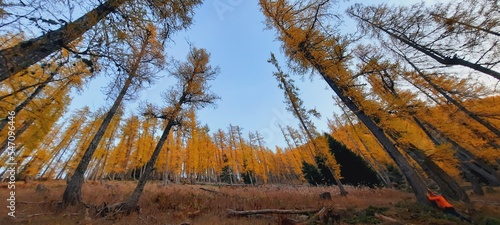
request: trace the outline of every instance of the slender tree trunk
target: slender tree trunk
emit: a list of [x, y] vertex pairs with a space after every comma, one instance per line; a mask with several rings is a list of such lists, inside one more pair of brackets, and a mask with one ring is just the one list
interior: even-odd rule
[[478, 180], [477, 179], [465, 166], [461, 165], [460, 168], [463, 173], [465, 177], [471, 184], [474, 194], [482, 196], [484, 196], [484, 192]]
[[58, 154], [59, 156], [59, 154], [61, 150], [62, 149], [59, 149], [56, 154], [52, 157], [50, 161], [48, 162], [43, 171], [40, 175], [40, 178], [43, 178], [44, 177], [46, 173], [49, 169], [53, 163], [54, 161], [57, 157]]
[[[454, 21], [452, 22], [460, 25], [464, 27], [470, 28], [484, 32], [490, 34], [497, 36], [500, 36], [500, 33], [492, 30], [481, 27], [468, 23], [463, 22], [461, 21], [457, 18], [456, 17], [452, 18], [448, 18], [439, 14], [433, 13], [431, 13], [431, 16], [437, 17], [447, 22], [450, 21]], [[447, 23], [446, 25], [448, 25]]]
[[[369, 157], [372, 159], [370, 160], [367, 155], [367, 157], [363, 157], [365, 155], [363, 154], [362, 154], [361, 150], [357, 143], [349, 133], [346, 129], [346, 132], [358, 151], [358, 155], [362, 156], [365, 161], [369, 163], [371, 168], [376, 172], [379, 177], [380, 180], [384, 183], [387, 188], [391, 188], [392, 186], [390, 179], [385, 170], [380, 164], [380, 162], [371, 154], [369, 149], [365, 142], [362, 140], [359, 134], [356, 130], [354, 124], [349, 116], [343, 107], [340, 107], [341, 109], [344, 113], [346, 117], [348, 122], [354, 131], [354, 133], [358, 138], [368, 153]], [[340, 118], [339, 118], [335, 115], [336, 120], [340, 122]], [[340, 106], [340, 102], [336, 102], [339, 104]]]
[[485, 120], [484, 120], [474, 113], [470, 111], [457, 101], [449, 95], [437, 85], [413, 63], [405, 56], [403, 56], [408, 63], [415, 69], [420, 76], [445, 98], [446, 100], [450, 102], [454, 105], [461, 111], [477, 122], [482, 125], [493, 133], [497, 135], [498, 138], [500, 138], [500, 130], [495, 127], [491, 124]]
[[12, 76], [25, 69], [64, 47], [79, 37], [80, 37], [110, 13], [115, 11], [118, 7], [128, 0], [108, 0], [82, 16], [73, 22], [69, 23], [54, 31], [50, 31], [38, 37], [20, 43], [12, 47], [0, 50], [0, 82]]
[[392, 37], [417, 50], [421, 52], [442, 64], [451, 66], [454, 65], [461, 65], [486, 74], [491, 76], [499, 80], [500, 80], [500, 72], [490, 69], [479, 64], [476, 64], [457, 57], [447, 57], [436, 51], [428, 48], [417, 43], [411, 40], [402, 34], [399, 35], [383, 27], [372, 22], [365, 18], [360, 15], [356, 15], [353, 13], [349, 13], [354, 17], [355, 17], [364, 22], [367, 23], [375, 28], [380, 30]]
[[[31, 118], [27, 119], [29, 120], [24, 121], [20, 127], [16, 130], [15, 135], [14, 134], [16, 140], [35, 122], [35, 119]], [[7, 149], [8, 141], [8, 140], [6, 137], [5, 139], [0, 147], [0, 155]]]
[[430, 178], [439, 186], [442, 193], [445, 197], [458, 201], [462, 201], [466, 203], [470, 203], [470, 199], [465, 192], [454, 179], [450, 176], [441, 168], [428, 157], [420, 150], [414, 146], [410, 146], [408, 150], [408, 154], [413, 158]]
[[85, 152], [63, 194], [63, 206], [74, 205], [81, 202], [81, 190], [84, 179], [85, 172], [91, 160], [93, 155], [99, 144], [107, 128], [122, 102], [125, 95], [127, 91], [131, 84], [133, 78], [136, 74], [131, 73], [127, 79], [118, 96], [115, 100], [112, 106], [108, 112], [107, 112], [106, 116]]
[[[441, 168], [430, 159], [420, 150], [415, 146], [411, 145], [409, 150], [409, 154], [421, 167], [438, 185], [446, 196], [452, 199], [457, 200], [461, 200], [467, 203], [470, 203], [470, 200], [465, 192], [455, 180], [450, 176]], [[417, 118], [413, 116], [413, 119], [420, 128], [427, 134], [429, 138], [434, 139], [426, 130], [426, 129], [422, 122]], [[433, 143], [438, 144], [434, 140]]]
[[[45, 82], [39, 85], [33, 92], [33, 93], [21, 103], [15, 107], [14, 111], [16, 115], [22, 110], [44, 89], [48, 83], [52, 81], [55, 75], [55, 73], [51, 73]], [[4, 118], [3, 120], [0, 120], [0, 131], [2, 131], [9, 121], [8, 118]], [[4, 149], [1, 149], [0, 151], [0, 155], [1, 153]]]
[[139, 198], [142, 193], [147, 181], [153, 170], [158, 157], [168, 137], [169, 133], [171, 129], [174, 124], [174, 122], [171, 118], [168, 122], [166, 127], [155, 148], [151, 157], [145, 166], [144, 172], [140, 178], [136, 187], [133, 192], [129, 197], [121, 208], [123, 210], [128, 213], [132, 212], [136, 208]]
[[168, 146], [169, 144], [168, 137], [166, 141], [167, 143], [166, 156], [165, 160], [166, 162], [165, 169], [164, 173], [165, 171], [164, 181], [164, 185], [167, 185], [169, 182], [169, 164], [168, 160], [170, 157], [169, 158], [170, 152], [170, 148]]
[[434, 143], [438, 145], [444, 143], [450, 143], [453, 147], [456, 152], [456, 156], [462, 163], [465, 167], [471, 170], [476, 172], [488, 181], [489, 185], [494, 186], [500, 186], [500, 176], [498, 172], [493, 168], [486, 163], [481, 159], [476, 156], [464, 147], [459, 144], [450, 138], [443, 134], [433, 126], [429, 124], [417, 119], [416, 121], [419, 126], [423, 129], [426, 134]]
[[[69, 157], [64, 165], [56, 176], [55, 179], [62, 179], [62, 175], [63, 175], [68, 165], [71, 161], [71, 160], [77, 151], [75, 150], [74, 150]], [[68, 176], [67, 174], [66, 176]]]
[[360, 109], [358, 105], [354, 102], [345, 94], [346, 90], [342, 90], [336, 83], [336, 82], [325, 73], [323, 66], [316, 62], [316, 60], [307, 49], [301, 49], [305, 54], [306, 59], [312, 64], [331, 88], [341, 100], [358, 118], [370, 131], [384, 148], [389, 155], [396, 163], [407, 180], [416, 196], [418, 202], [422, 204], [430, 204], [426, 195], [427, 191], [427, 187], [425, 182], [420, 175], [411, 165], [404, 156], [389, 139], [384, 132], [382, 128], [377, 125], [373, 120]]
[[[65, 145], [67, 146], [58, 146], [55, 148], [60, 148], [62, 152], [59, 154], [55, 155], [54, 158], [56, 158], [57, 157], [57, 161], [55, 163], [56, 167], [58, 165], [65, 153], [73, 141], [74, 139], [75, 134], [73, 134], [71, 138], [67, 144]], [[42, 173], [41, 177], [43, 177], [43, 176], [47, 170]], [[55, 168], [52, 170], [54, 171], [57, 169]], [[68, 160], [69, 162], [71, 158], [69, 158]], [[59, 157], [58, 158], [57, 155], [59, 155]], [[54, 178], [56, 178], [55, 176]]]
[[[307, 125], [305, 119], [302, 117], [304, 116], [299, 110], [301, 107], [297, 102], [298, 97], [290, 90], [294, 90], [293, 89], [285, 78], [282, 73], [278, 73], [277, 76], [283, 86], [282, 90], [283, 89], [288, 97], [292, 108], [293, 112], [299, 120], [301, 126], [310, 142], [312, 143], [315, 151], [315, 155], [311, 150], [311, 156], [319, 155], [320, 151], [316, 143], [317, 140], [313, 136], [312, 132], [317, 133], [313, 130], [311, 131]], [[348, 194], [343, 185], [338, 177], [335, 173], [335, 169], [327, 163], [325, 166], [329, 169], [339, 189], [341, 196], [345, 196]], [[276, 68], [278, 65], [276, 61]], [[332, 154], [331, 157], [335, 157]], [[274, 60], [274, 55], [273, 58]], [[323, 156], [326, 157], [328, 156]]]

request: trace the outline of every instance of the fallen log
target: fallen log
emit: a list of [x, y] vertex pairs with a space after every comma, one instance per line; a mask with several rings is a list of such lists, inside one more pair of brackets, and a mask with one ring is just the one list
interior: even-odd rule
[[223, 193], [213, 190], [201, 187], [200, 186], [200, 190], [206, 191], [214, 194], [225, 196], [227, 196], [227, 194]]
[[271, 209], [251, 210], [239, 210], [227, 209], [227, 215], [228, 217], [237, 216], [244, 216], [260, 214], [305, 214], [316, 213], [320, 211], [321, 209], [320, 210], [316, 209], [294, 210]]
[[407, 223], [396, 219], [391, 217], [390, 217], [377, 213], [376, 212], [374, 216], [379, 219], [387, 221], [392, 223], [404, 225], [412, 225], [411, 223]]

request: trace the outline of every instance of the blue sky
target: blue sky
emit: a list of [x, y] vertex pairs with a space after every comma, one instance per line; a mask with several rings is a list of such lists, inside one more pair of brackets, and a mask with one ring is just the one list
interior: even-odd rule
[[[271, 52], [275, 53], [281, 65], [285, 68], [285, 60], [280, 51], [280, 43], [276, 40], [274, 30], [265, 30], [264, 17], [260, 11], [257, 1], [229, 0], [206, 0], [203, 5], [196, 10], [195, 23], [186, 31], [178, 32], [173, 38], [173, 42], [168, 43], [166, 50], [168, 56], [174, 57], [179, 60], [184, 60], [189, 48], [186, 40], [192, 42], [196, 47], [207, 49], [211, 54], [211, 64], [220, 67], [221, 72], [218, 78], [212, 82], [212, 91], [221, 97], [216, 108], [208, 108], [200, 110], [198, 114], [198, 120], [203, 124], [207, 124], [213, 133], [218, 129], [227, 130], [229, 124], [237, 125], [243, 128], [243, 133], [247, 137], [249, 131], [263, 134], [267, 146], [273, 150], [275, 145], [285, 147], [285, 143], [277, 124], [297, 126], [298, 122], [285, 108], [283, 101], [283, 93], [277, 86], [277, 82], [271, 73], [275, 70], [273, 66], [267, 62]], [[332, 117], [332, 113], [339, 110], [334, 106], [332, 98], [333, 93], [319, 77], [302, 80], [295, 75], [296, 84], [301, 90], [301, 96], [307, 108], [316, 108], [322, 115], [321, 119], [314, 122], [320, 131], [328, 131], [326, 119]], [[91, 83], [81, 95], [75, 95], [71, 109], [79, 108], [87, 104], [94, 111], [105, 105], [110, 105], [111, 101], [105, 102], [100, 87], [105, 86], [107, 81], [103, 78], [98, 78]], [[137, 113], [137, 103], [141, 100], [161, 104], [161, 93], [166, 90], [172, 82], [167, 76], [149, 88], [141, 92], [139, 100], [126, 102], [127, 111]], [[354, 29], [355, 24], [347, 23], [343, 28], [347, 30]], [[348, 5], [361, 1], [351, 1]], [[376, 3], [382, 1], [370, 1]]]

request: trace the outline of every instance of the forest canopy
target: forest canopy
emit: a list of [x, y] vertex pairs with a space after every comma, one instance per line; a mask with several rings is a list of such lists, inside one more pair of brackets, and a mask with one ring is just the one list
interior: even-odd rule
[[[210, 119], [196, 116], [200, 109], [215, 105], [219, 96], [210, 89], [224, 69], [217, 66], [209, 50], [190, 42], [187, 57], [165, 52], [173, 36], [196, 23], [193, 19], [202, 2], [197, 0], [146, 1], [124, 0], [89, 1], [80, 6], [69, 1], [0, 1], [0, 107], [2, 114], [0, 140], [0, 174], [5, 177], [10, 156], [15, 155], [18, 166], [18, 179], [69, 179], [63, 198], [64, 205], [81, 203], [81, 187], [84, 180], [137, 180], [139, 184], [121, 208], [132, 211], [147, 180], [160, 180], [166, 183], [288, 184], [337, 185], [342, 195], [347, 195], [342, 184], [411, 189], [420, 203], [425, 203], [429, 180], [436, 184], [446, 197], [467, 203], [471, 200], [460, 185], [470, 183], [477, 195], [481, 186], [500, 186], [500, 97], [498, 88], [500, 65], [500, 11], [495, 0], [465, 0], [431, 4], [426, 2], [400, 5], [373, 5], [324, 0], [258, 1], [266, 28], [275, 34], [282, 56], [254, 60], [267, 61], [273, 68], [266, 74], [277, 79], [274, 85], [284, 92], [283, 102], [296, 120], [297, 128], [285, 125], [279, 127], [286, 146], [269, 147], [259, 131], [243, 132], [244, 128], [233, 124], [213, 130], [202, 122]], [[327, 115], [329, 131], [323, 135], [312, 121], [321, 115], [303, 102], [300, 89], [294, 82], [310, 76], [320, 79], [335, 96], [316, 96], [325, 104], [335, 105], [338, 110]], [[70, 109], [73, 93], [83, 90], [90, 80], [105, 76], [109, 82], [103, 90], [111, 103], [93, 111], [88, 107]], [[157, 82], [163, 82], [162, 76], [169, 76], [171, 83], [162, 83], [162, 102], [139, 102], [137, 108], [130, 110], [131, 102], [138, 101], [139, 94]], [[350, 20], [359, 30], [347, 34], [340, 27]], [[345, 12], [333, 11], [341, 4], [349, 4]]]

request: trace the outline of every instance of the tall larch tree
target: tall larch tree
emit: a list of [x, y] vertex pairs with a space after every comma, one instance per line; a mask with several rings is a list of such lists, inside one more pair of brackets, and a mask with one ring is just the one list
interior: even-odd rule
[[[331, 133], [342, 141], [341, 143], [347, 143], [344, 145], [352, 144], [353, 148], [347, 148], [356, 150], [356, 154], [363, 158], [364, 161], [370, 165], [372, 169], [376, 172], [380, 180], [384, 183], [386, 187], [392, 187], [391, 182], [387, 173], [386, 169], [379, 161], [370, 150], [370, 149], [361, 137], [355, 128], [354, 124], [351, 120], [349, 115], [344, 111], [343, 111], [347, 120], [349, 125], [345, 124], [341, 124], [340, 118], [335, 114], [334, 115], [336, 124], [330, 120], [328, 122], [328, 126], [330, 127]], [[346, 134], [348, 140], [344, 140], [339, 134], [343, 134], [342, 133]], [[349, 131], [350, 127], [353, 131]], [[358, 140], [354, 140], [357, 136]], [[358, 145], [358, 141], [362, 143]], [[343, 110], [343, 107], [339, 107]], [[362, 150], [364, 147], [364, 151]]]
[[[108, 0], [104, 2], [99, 2], [97, 6], [74, 21], [65, 21], [64, 18], [55, 18], [51, 24], [53, 27], [56, 23], [60, 27], [49, 29], [41, 35], [22, 42], [10, 47], [0, 50], [0, 82], [26, 69], [30, 66], [58, 51], [69, 46], [72, 42], [81, 37], [87, 32], [101, 22], [107, 22], [106, 18], [113, 22], [123, 22], [127, 24], [136, 20], [150, 21], [157, 23], [157, 28], [164, 37], [168, 37], [170, 33], [187, 27], [191, 24], [193, 11], [195, 7], [202, 3], [198, 0], [191, 0], [187, 1], [175, 0], [162, 2], [156, 1]], [[84, 49], [80, 53], [88, 54], [92, 49]], [[71, 49], [75, 52], [80, 52], [78, 49]], [[109, 32], [109, 30], [105, 30], [101, 32]], [[18, 24], [14, 23], [13, 26]]]
[[287, 110], [293, 113], [296, 118], [300, 121], [300, 125], [307, 137], [309, 142], [312, 144], [314, 151], [313, 156], [322, 158], [324, 160], [338, 187], [342, 196], [348, 195], [338, 177], [340, 173], [338, 171], [339, 166], [337, 164], [334, 157], [329, 153], [326, 139], [317, 132], [316, 129], [309, 116], [312, 115], [318, 117], [318, 113], [314, 110], [305, 110], [302, 100], [298, 97], [299, 89], [294, 85], [294, 81], [287, 74], [282, 71], [276, 59], [272, 53], [269, 62], [272, 63], [278, 71], [273, 73], [279, 83], [279, 87], [285, 92], [285, 102], [287, 105]]
[[[500, 80], [500, 73], [498, 69], [498, 56], [500, 49], [497, 44], [498, 40], [499, 15], [497, 2], [486, 0], [462, 0], [445, 4], [427, 5], [423, 2], [408, 6], [396, 6], [392, 7], [385, 4], [377, 6], [364, 6], [358, 3], [348, 9], [348, 14], [359, 22], [361, 28], [372, 33], [376, 38], [381, 39], [391, 38], [399, 41], [399, 45], [408, 46], [407, 51], [412, 51], [424, 56], [424, 61], [415, 55], [415, 60], [422, 64], [439, 64], [447, 66], [462, 66], [496, 78]], [[470, 20], [471, 18], [480, 18], [472, 23], [459, 24], [460, 19]], [[459, 18], [460, 14], [464, 18]]]
[[130, 175], [129, 172], [131, 172], [135, 165], [134, 164], [135, 161], [131, 159], [133, 152], [137, 151], [138, 137], [140, 131], [139, 126], [139, 120], [137, 116], [131, 116], [125, 120], [123, 125], [114, 129], [118, 130], [117, 139], [119, 140], [116, 145], [110, 152], [110, 158], [106, 165], [106, 173], [114, 179], [116, 178], [125, 179], [130, 179]]
[[118, 93], [112, 105], [108, 111], [97, 132], [92, 139], [91, 143], [85, 151], [84, 154], [64, 192], [62, 206], [74, 205], [81, 202], [81, 190], [87, 168], [96, 150], [110, 123], [125, 98], [126, 100], [130, 88], [133, 91], [141, 89], [144, 83], [151, 82], [154, 77], [154, 72], [151, 71], [152, 64], [157, 66], [163, 64], [163, 54], [157, 49], [162, 47], [157, 38], [156, 28], [151, 24], [144, 24], [148, 28], [144, 30], [139, 30], [134, 39], [126, 39], [124, 40], [131, 52], [126, 52], [122, 51], [122, 54], [117, 54], [115, 63], [120, 71], [124, 72], [117, 75], [115, 80], [112, 84], [111, 96], [118, 91]]
[[215, 79], [219, 72], [218, 67], [213, 68], [209, 63], [210, 56], [205, 49], [198, 49], [192, 46], [187, 57], [186, 62], [178, 62], [174, 63], [174, 67], [170, 70], [172, 76], [178, 79], [178, 83], [170, 91], [165, 94], [165, 100], [168, 104], [164, 109], [160, 110], [156, 107], [151, 106], [144, 114], [165, 120], [167, 123], [155, 148], [151, 157], [148, 161], [145, 167], [144, 172], [140, 178], [136, 187], [132, 193], [124, 203], [120, 203], [115, 206], [119, 209], [129, 213], [135, 209], [148, 179], [152, 172], [157, 159], [167, 139], [172, 128], [173, 127], [182, 123], [182, 113], [185, 106], [190, 106], [199, 109], [213, 104], [218, 97], [210, 92], [209, 88], [208, 81]]
[[[464, 103], [487, 98], [495, 93], [483, 84], [477, 83], [472, 83], [466, 78], [460, 78], [454, 77], [449, 74], [427, 74], [419, 68], [404, 55], [405, 53], [401, 51], [389, 48], [404, 60], [409, 63], [416, 72], [407, 71], [399, 73], [403, 79], [410, 83], [435, 103], [441, 110], [439, 115], [428, 116], [430, 110], [417, 110], [413, 104], [411, 108], [405, 109], [406, 113], [410, 112], [411, 118], [427, 135], [436, 145], [451, 144], [457, 156], [461, 163], [466, 163], [460, 168], [472, 170], [483, 175], [490, 185], [498, 185], [498, 173], [492, 169], [480, 159], [475, 156], [470, 149], [479, 149], [496, 148], [497, 144], [493, 141], [498, 139], [495, 130], [494, 120], [488, 117], [481, 116], [477, 113], [469, 110]], [[482, 141], [476, 142], [482, 144], [467, 148], [452, 139], [436, 129], [440, 124], [445, 125], [441, 128], [451, 131], [460, 131], [461, 138], [456, 138], [455, 140], [466, 140], [470, 142], [473, 140], [488, 140], [486, 144]], [[438, 117], [444, 115], [451, 115], [445, 120], [434, 120]], [[446, 120], [453, 121], [453, 127], [448, 123], [441, 123]], [[392, 95], [400, 99], [399, 101], [405, 103], [391, 90]], [[423, 120], [433, 120], [433, 125]], [[386, 82], [380, 82], [381, 86], [387, 86]], [[455, 126], [462, 126], [459, 130]], [[436, 138], [437, 134], [441, 138]], [[432, 95], [436, 97], [429, 97]], [[472, 164], [469, 162], [476, 162]], [[467, 132], [467, 138], [465, 138]]]
[[363, 110], [360, 103], [364, 98], [352, 79], [352, 75], [347, 68], [350, 57], [347, 50], [349, 42], [346, 37], [339, 36], [337, 31], [324, 23], [325, 17], [329, 15], [330, 1], [310, 2], [299, 2], [289, 3], [283, 0], [275, 1], [260, 0], [260, 4], [263, 12], [267, 19], [267, 23], [270, 28], [277, 29], [278, 39], [282, 41], [282, 46], [292, 65], [298, 70], [306, 71], [311, 68], [319, 74], [342, 101], [370, 131], [384, 147], [387, 152], [396, 163], [412, 188], [420, 204], [429, 204], [426, 196], [427, 188], [425, 181], [388, 137], [374, 119], [367, 115]]
[[85, 151], [88, 147], [93, 137], [97, 131], [100, 123], [101, 123], [105, 116], [104, 109], [101, 108], [85, 116], [93, 119], [91, 121], [89, 118], [79, 131], [78, 138], [77, 142], [73, 143], [75, 144], [69, 147], [71, 151], [68, 154], [66, 161], [57, 174], [55, 179], [60, 179], [64, 178], [68, 180], [70, 179], [81, 159]]
[[[387, 130], [391, 138], [405, 149], [409, 156], [413, 158], [426, 173], [428, 176], [436, 182], [445, 196], [452, 199], [466, 202], [470, 201], [468, 197], [464, 191], [454, 179], [449, 175], [451, 170], [446, 171], [435, 163], [428, 155], [426, 155], [424, 149], [431, 149], [437, 151], [429, 140], [422, 139], [423, 132], [419, 130], [418, 124], [411, 123], [419, 120], [416, 116], [418, 111], [425, 110], [424, 104], [418, 99], [416, 94], [410, 91], [399, 88], [401, 82], [398, 74], [404, 73], [398, 64], [382, 60], [380, 55], [367, 53], [364, 49], [355, 54], [362, 60], [360, 74], [366, 75], [366, 79], [371, 87], [371, 92], [377, 96], [381, 105], [378, 104], [376, 112], [381, 123], [385, 130]], [[457, 165], [456, 159], [452, 154], [449, 153], [443, 164], [453, 171], [453, 165]], [[441, 149], [440, 153], [451, 152]], [[385, 111], [390, 113], [383, 116]], [[398, 117], [391, 116], [391, 114]]]
[[52, 159], [40, 175], [41, 178], [47, 177], [48, 178], [55, 178], [56, 171], [61, 162], [65, 159], [62, 158], [67, 155], [66, 153], [71, 147], [73, 142], [79, 139], [79, 131], [84, 124], [87, 119], [87, 115], [91, 113], [88, 107], [84, 107], [81, 109], [75, 110], [70, 117], [71, 119], [68, 120], [68, 125], [64, 131], [59, 132], [59, 138], [55, 139], [55, 143], [56, 143], [53, 147], [53, 152]]

